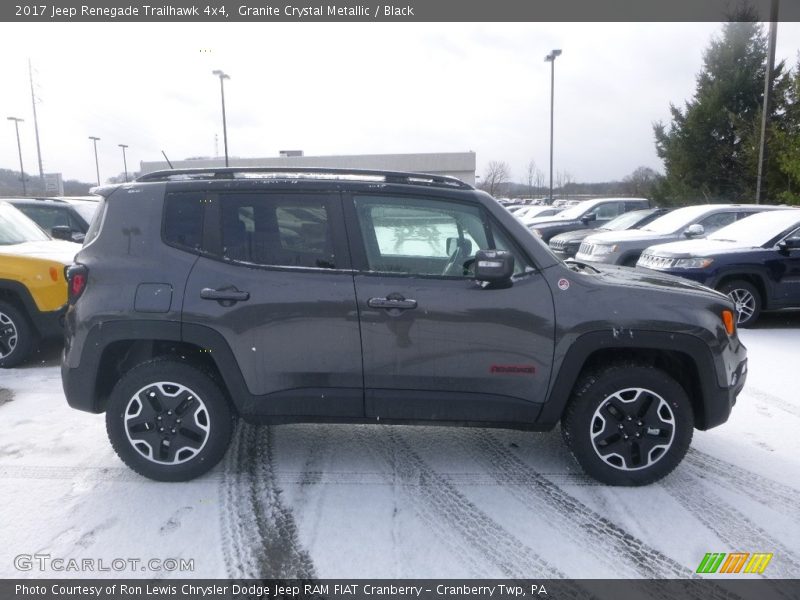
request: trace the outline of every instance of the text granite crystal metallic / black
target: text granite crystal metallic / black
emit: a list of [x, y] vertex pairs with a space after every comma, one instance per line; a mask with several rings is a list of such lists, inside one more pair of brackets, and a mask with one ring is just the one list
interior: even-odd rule
[[548, 430], [560, 423], [566, 445], [589, 475], [612, 485], [643, 485], [662, 478], [681, 462], [694, 431], [725, 423], [746, 378], [746, 352], [737, 335], [732, 303], [726, 296], [682, 279], [614, 267], [564, 263], [491, 197], [455, 179], [416, 173], [338, 170], [216, 169], [164, 171], [145, 175], [133, 183], [100, 188], [103, 204], [74, 263], [68, 270], [70, 297], [62, 375], [67, 401], [76, 409], [105, 414], [109, 437], [120, 458], [139, 474], [158, 480], [183, 481], [206, 473], [226, 453], [235, 417], [254, 423], [316, 422], [437, 424]]

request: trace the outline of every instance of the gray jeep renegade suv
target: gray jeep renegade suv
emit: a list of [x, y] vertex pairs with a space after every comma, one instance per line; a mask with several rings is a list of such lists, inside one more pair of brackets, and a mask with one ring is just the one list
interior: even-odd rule
[[258, 423], [315, 422], [441, 424], [549, 430], [560, 423], [567, 446], [587, 473], [608, 484], [641, 485], [660, 479], [676, 467], [688, 449], [694, 428], [707, 429], [725, 422], [746, 378], [746, 351], [736, 335], [733, 306], [727, 297], [686, 280], [616, 267], [564, 263], [491, 197], [455, 179], [423, 174], [365, 171], [229, 169], [152, 172], [129, 184], [101, 188], [102, 206], [68, 275], [70, 295], [62, 376], [68, 403], [75, 408], [105, 415], [110, 441], [123, 461], [140, 474], [158, 480], [187, 480], [207, 472], [226, 453], [235, 417]]

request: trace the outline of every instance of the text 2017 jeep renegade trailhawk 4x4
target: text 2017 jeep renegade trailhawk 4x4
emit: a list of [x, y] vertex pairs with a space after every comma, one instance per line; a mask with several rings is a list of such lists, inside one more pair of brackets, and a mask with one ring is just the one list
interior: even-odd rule
[[187, 480], [208, 471], [226, 453], [235, 417], [258, 423], [313, 422], [440, 424], [549, 430], [560, 422], [567, 445], [586, 472], [608, 484], [643, 485], [665, 476], [682, 460], [696, 428], [705, 430], [725, 422], [746, 377], [746, 351], [737, 337], [733, 304], [726, 296], [686, 280], [618, 267], [564, 263], [491, 197], [455, 179], [430, 175], [364, 171], [230, 169], [151, 172], [133, 183], [100, 189], [104, 199], [75, 263], [68, 270], [70, 299], [62, 374], [67, 400], [74, 408], [105, 414], [109, 439], [122, 460], [141, 475], [160, 480]]

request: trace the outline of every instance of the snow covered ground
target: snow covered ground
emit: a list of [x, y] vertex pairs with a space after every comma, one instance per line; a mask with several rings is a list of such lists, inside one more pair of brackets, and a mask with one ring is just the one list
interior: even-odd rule
[[[256, 428], [240, 424], [228, 456], [212, 472], [199, 480], [180, 484], [155, 483], [137, 476], [118, 460], [106, 438], [103, 418], [69, 409], [61, 391], [57, 346], [43, 351], [38, 364], [0, 372], [0, 577], [85, 576], [210, 577], [571, 577], [690, 577], [706, 552], [773, 552], [774, 557], [763, 575], [772, 578], [800, 577], [800, 354], [800, 313], [765, 316], [759, 328], [740, 332], [751, 357], [749, 380], [729, 423], [708, 432], [697, 432], [685, 462], [662, 483], [639, 489], [609, 488], [585, 477], [566, 452], [558, 431], [542, 434], [498, 430], [376, 426], [292, 425]], [[113, 559], [194, 559], [194, 572], [105, 572], [17, 571], [14, 558], [21, 554], [48, 554], [53, 558], [102, 559], [107, 568]]]

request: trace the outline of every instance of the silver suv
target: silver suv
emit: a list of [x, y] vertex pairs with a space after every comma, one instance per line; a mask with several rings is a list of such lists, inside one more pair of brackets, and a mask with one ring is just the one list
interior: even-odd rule
[[634, 267], [642, 253], [650, 245], [665, 243], [685, 239], [701, 238], [723, 227], [757, 212], [781, 207], [760, 205], [720, 204], [704, 204], [677, 209], [637, 230], [615, 231], [590, 235], [582, 243], [575, 257], [577, 261], [589, 263], [607, 263]]

